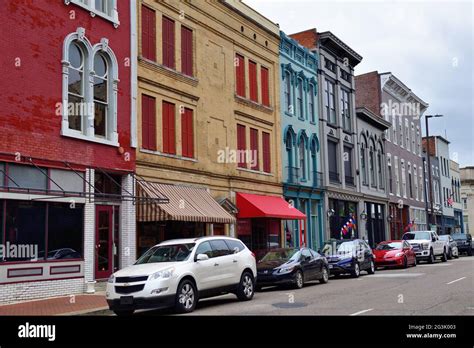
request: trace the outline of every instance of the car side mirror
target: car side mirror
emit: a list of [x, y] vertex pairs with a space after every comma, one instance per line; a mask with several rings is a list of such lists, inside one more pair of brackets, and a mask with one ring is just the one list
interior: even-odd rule
[[436, 238], [434, 236], [432, 239], [432, 242], [436, 242]]
[[204, 254], [198, 254], [195, 259], [195, 261], [202, 261], [207, 260], [209, 259], [208, 255]]

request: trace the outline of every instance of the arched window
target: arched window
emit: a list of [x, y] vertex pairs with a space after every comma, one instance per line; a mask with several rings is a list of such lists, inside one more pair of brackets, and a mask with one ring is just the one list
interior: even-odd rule
[[366, 138], [363, 136], [361, 136], [361, 149], [360, 147], [361, 164], [362, 184], [367, 186], [368, 185], [367, 174], [367, 158], [366, 151], [367, 147]]
[[284, 141], [286, 149], [287, 161], [288, 166], [287, 167], [288, 182], [293, 183], [291, 182], [295, 182], [297, 175], [294, 162], [294, 152], [295, 138], [296, 136], [293, 129], [290, 126], [285, 133]]
[[377, 186], [375, 172], [375, 165], [376, 167], [375, 158], [375, 144], [372, 138], [370, 142], [369, 153], [369, 166], [370, 178], [370, 182], [372, 187], [376, 187]]
[[302, 134], [299, 139], [298, 147], [299, 161], [299, 165], [300, 177], [305, 181], [307, 177], [306, 172], [307, 174], [306, 157], [306, 143], [305, 138]]
[[118, 64], [114, 53], [108, 45], [108, 40], [103, 38], [100, 42], [92, 46], [85, 36], [85, 29], [79, 27], [76, 32], [69, 34], [65, 39], [63, 45], [63, 96], [62, 119], [62, 135], [118, 146], [117, 118]]
[[313, 186], [318, 186], [318, 178], [317, 157], [317, 152], [319, 152], [319, 141], [316, 134], [313, 134], [311, 139], [310, 146], [311, 157], [312, 169], [312, 173]]
[[379, 188], [383, 189], [384, 187], [384, 172], [383, 170], [384, 166], [383, 161], [384, 163], [383, 156], [383, 147], [381, 143], [379, 141], [378, 145], [377, 154], [377, 162], [378, 180]]

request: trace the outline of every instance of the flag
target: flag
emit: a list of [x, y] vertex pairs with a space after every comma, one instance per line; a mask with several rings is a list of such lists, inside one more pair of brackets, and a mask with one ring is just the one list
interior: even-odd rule
[[411, 229], [414, 225], [414, 220], [413, 220], [404, 228], [404, 232], [407, 232], [411, 230]]
[[447, 205], [449, 206], [453, 206], [454, 201], [453, 201], [452, 197], [449, 197], [447, 200]]

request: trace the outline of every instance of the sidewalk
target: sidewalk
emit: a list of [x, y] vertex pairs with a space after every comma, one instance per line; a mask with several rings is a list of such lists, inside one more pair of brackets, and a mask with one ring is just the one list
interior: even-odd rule
[[0, 315], [7, 316], [37, 316], [60, 315], [78, 315], [101, 310], [108, 309], [107, 303], [105, 297], [105, 293], [97, 292], [94, 294], [79, 294], [72, 296], [57, 297], [23, 302], [5, 305], [0, 305]]

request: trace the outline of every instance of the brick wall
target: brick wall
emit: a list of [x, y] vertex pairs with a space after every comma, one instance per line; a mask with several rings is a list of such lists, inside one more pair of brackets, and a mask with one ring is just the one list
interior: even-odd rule
[[318, 39], [318, 34], [316, 29], [314, 28], [307, 30], [302, 32], [296, 33], [289, 35], [289, 36], [299, 42], [301, 45], [306, 47], [312, 50], [316, 48]]
[[355, 76], [355, 93], [356, 107], [365, 107], [377, 115], [381, 116], [381, 92], [380, 79], [379, 75], [377, 71], [373, 71], [362, 75]]
[[428, 152], [430, 156], [436, 156], [436, 146], [435, 139], [434, 137], [426, 138], [428, 137], [423, 137], [422, 140], [422, 147], [423, 151]]

